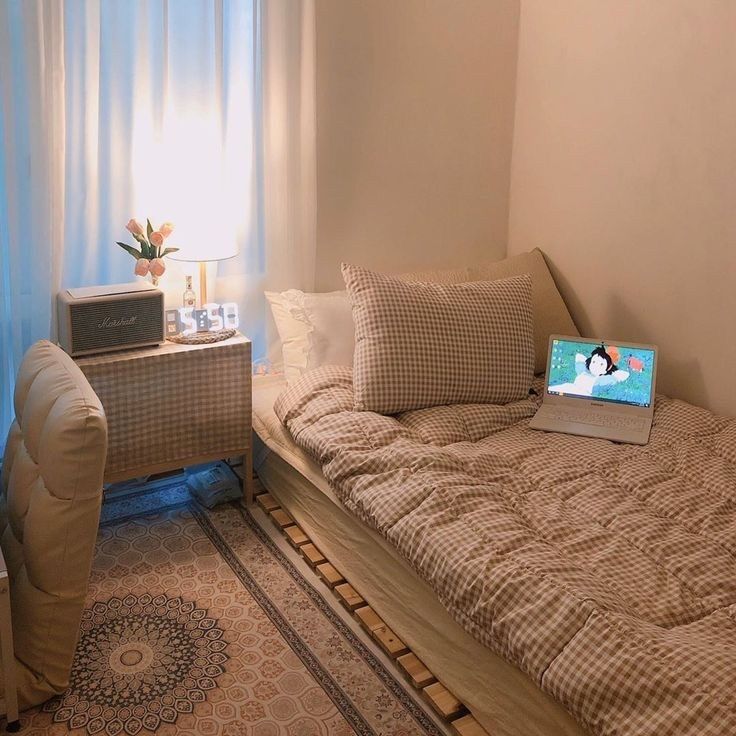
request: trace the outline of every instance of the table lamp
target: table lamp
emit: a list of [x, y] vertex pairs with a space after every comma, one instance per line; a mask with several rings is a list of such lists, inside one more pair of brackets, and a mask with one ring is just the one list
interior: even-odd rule
[[169, 339], [177, 342], [194, 343], [215, 342], [232, 336], [236, 332], [238, 318], [237, 313], [237, 305], [228, 303], [223, 305], [216, 304], [208, 300], [207, 287], [207, 263], [232, 258], [238, 254], [237, 242], [234, 238], [218, 237], [211, 233], [212, 237], [193, 238], [188, 244], [178, 241], [179, 251], [169, 256], [173, 260], [188, 262], [195, 262], [199, 264], [199, 309], [190, 309], [188, 314], [185, 308], [180, 310], [180, 324], [184, 329], [176, 335], [168, 335]]

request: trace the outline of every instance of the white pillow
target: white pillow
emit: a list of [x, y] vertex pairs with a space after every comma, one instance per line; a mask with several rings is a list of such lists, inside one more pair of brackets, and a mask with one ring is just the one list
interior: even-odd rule
[[355, 329], [352, 314], [351, 304], [346, 291], [338, 291], [326, 293], [306, 293], [299, 290], [289, 290], [281, 293], [264, 292], [270, 304], [282, 346], [285, 378], [290, 382], [309, 370], [324, 365], [352, 365], [355, 342]]

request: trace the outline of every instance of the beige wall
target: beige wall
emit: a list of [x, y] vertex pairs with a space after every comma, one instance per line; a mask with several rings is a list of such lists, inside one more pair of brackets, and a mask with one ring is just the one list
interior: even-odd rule
[[549, 255], [582, 333], [660, 344], [660, 389], [730, 414], [736, 414], [736, 391], [732, 388], [736, 356], [736, 5], [732, 0], [556, 0], [522, 0], [508, 249], [512, 254], [538, 245]]
[[317, 290], [341, 287], [340, 260], [350, 261], [373, 268], [398, 271], [501, 258], [506, 252], [511, 144], [519, 0], [463, 0], [316, 0], [317, 85]]

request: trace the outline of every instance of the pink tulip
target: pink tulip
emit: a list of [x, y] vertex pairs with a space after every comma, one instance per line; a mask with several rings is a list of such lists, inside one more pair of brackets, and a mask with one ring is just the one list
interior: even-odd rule
[[158, 247], [162, 246], [164, 241], [164, 235], [159, 231], [154, 231], [150, 234], [149, 239], [152, 246]]
[[136, 260], [135, 268], [134, 270], [136, 275], [143, 276], [147, 275], [149, 271], [150, 265], [149, 259], [141, 258]]
[[153, 276], [158, 277], [162, 276], [166, 270], [166, 266], [162, 258], [153, 258], [150, 263], [150, 271]]
[[174, 224], [170, 222], [165, 222], [159, 227], [159, 231], [164, 238], [166, 238], [170, 235], [174, 228]]
[[143, 225], [135, 219], [130, 219], [125, 228], [133, 235], [143, 235], [145, 231]]

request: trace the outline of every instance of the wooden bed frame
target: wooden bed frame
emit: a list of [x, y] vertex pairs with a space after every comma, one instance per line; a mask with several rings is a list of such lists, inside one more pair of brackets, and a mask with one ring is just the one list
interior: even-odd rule
[[469, 712], [466, 706], [449, 690], [441, 682], [441, 678], [432, 673], [424, 664], [365, 601], [359, 592], [322, 553], [315, 544], [272, 495], [268, 492], [254, 475], [255, 503], [263, 510], [276, 528], [319, 576], [341, 604], [356, 620], [367, 633], [394, 662], [403, 676], [415, 689], [419, 691], [438, 716], [446, 722], [457, 736], [491, 736]]
[[[517, 736], [584, 736], [586, 732], [558, 702], [500, 656], [488, 650], [446, 614], [430, 587], [393, 553], [392, 547], [366, 526], [358, 523], [353, 537], [351, 517], [320, 481], [320, 469], [303, 453], [278, 432], [279, 426], [267, 415], [272, 397], [264, 393], [260, 414], [254, 410], [253, 436], [256, 504], [323, 580], [340, 602], [394, 662], [398, 674], [406, 677], [456, 735], [479, 736], [502, 733]], [[406, 582], [413, 600], [421, 600], [429, 606], [416, 613], [413, 605], [406, 605]], [[398, 563], [398, 578], [384, 573]], [[243, 465], [235, 471], [241, 476], [247, 472]], [[355, 558], [355, 549], [367, 559]], [[475, 656], [483, 658], [474, 666]]]

